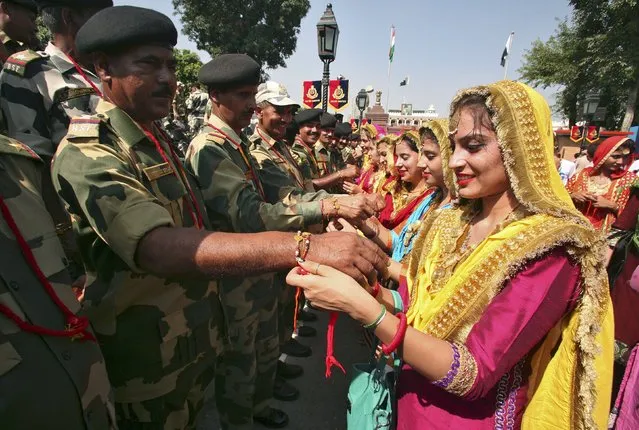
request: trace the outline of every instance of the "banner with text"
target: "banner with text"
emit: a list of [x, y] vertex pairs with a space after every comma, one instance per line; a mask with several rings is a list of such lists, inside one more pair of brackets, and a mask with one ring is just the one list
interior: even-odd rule
[[331, 80], [329, 83], [329, 96], [328, 105], [332, 108], [337, 112], [340, 112], [348, 106], [348, 94], [349, 80]]
[[321, 81], [303, 81], [303, 105], [308, 108], [311, 109], [319, 107], [321, 104]]

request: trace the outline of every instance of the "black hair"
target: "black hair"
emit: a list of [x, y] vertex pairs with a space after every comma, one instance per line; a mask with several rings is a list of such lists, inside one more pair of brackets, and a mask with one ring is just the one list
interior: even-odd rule
[[424, 140], [430, 140], [434, 142], [435, 144], [439, 145], [439, 141], [434, 133], [430, 128], [426, 127], [421, 127], [419, 130], [420, 139], [423, 143]]
[[592, 159], [593, 158], [596, 151], [599, 146], [599, 143], [595, 144], [596, 143], [592, 143], [588, 145], [587, 148], [586, 153], [587, 151], [587, 156]]

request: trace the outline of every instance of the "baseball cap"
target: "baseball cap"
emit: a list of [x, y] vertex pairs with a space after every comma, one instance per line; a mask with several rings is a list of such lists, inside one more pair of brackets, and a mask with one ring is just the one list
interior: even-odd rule
[[266, 101], [276, 106], [287, 106], [300, 105], [290, 98], [286, 88], [282, 85], [274, 81], [269, 81], [259, 85], [256, 97], [256, 103], [260, 103]]

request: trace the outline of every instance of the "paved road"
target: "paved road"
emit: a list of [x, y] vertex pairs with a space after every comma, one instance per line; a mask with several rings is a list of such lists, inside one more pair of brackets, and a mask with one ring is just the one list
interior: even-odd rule
[[[368, 350], [363, 341], [361, 326], [342, 314], [338, 320], [335, 333], [335, 355], [348, 372], [346, 376], [338, 369], [334, 367], [331, 379], [326, 379], [324, 375], [325, 370], [326, 338], [325, 334], [328, 320], [328, 314], [318, 311], [314, 311], [319, 317], [318, 321], [310, 324], [318, 330], [318, 336], [313, 338], [299, 338], [300, 342], [309, 345], [313, 350], [313, 356], [303, 359], [288, 357], [286, 361], [304, 366], [305, 372], [303, 376], [290, 382], [296, 386], [301, 392], [300, 398], [294, 402], [275, 402], [274, 406], [289, 413], [290, 423], [287, 430], [346, 430], [346, 400], [348, 384], [353, 363], [366, 361], [368, 357]], [[204, 411], [203, 416], [198, 425], [198, 430], [212, 430], [217, 429], [214, 409], [210, 404]], [[256, 425], [254, 430], [265, 430], [264, 426]]]

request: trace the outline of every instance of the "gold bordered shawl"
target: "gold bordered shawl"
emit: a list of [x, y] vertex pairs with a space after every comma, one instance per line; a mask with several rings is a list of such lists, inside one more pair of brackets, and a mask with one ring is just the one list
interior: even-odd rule
[[[409, 320], [413, 326], [439, 338], [462, 343], [487, 306], [508, 280], [530, 261], [556, 247], [563, 246], [581, 267], [581, 299], [575, 310], [564, 318], [547, 336], [531, 358], [533, 373], [529, 380], [529, 400], [523, 419], [523, 428], [537, 429], [558, 428], [593, 429], [605, 427], [610, 400], [613, 332], [612, 311], [603, 261], [604, 240], [573, 205], [554, 166], [552, 132], [549, 108], [541, 96], [526, 85], [509, 81], [503, 81], [495, 84], [462, 91], [452, 103], [451, 112], [455, 112], [457, 104], [464, 95], [473, 94], [487, 96], [487, 106], [494, 114], [493, 119], [506, 169], [515, 195], [527, 215], [512, 222], [480, 244], [440, 286], [431, 284], [439, 257], [447, 248], [455, 245], [477, 202], [470, 202], [462, 207], [446, 210], [426, 220], [415, 245], [408, 272], [409, 291], [412, 297], [432, 301], [417, 315], [409, 309]], [[449, 154], [442, 154], [444, 163], [448, 163]]]

